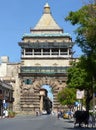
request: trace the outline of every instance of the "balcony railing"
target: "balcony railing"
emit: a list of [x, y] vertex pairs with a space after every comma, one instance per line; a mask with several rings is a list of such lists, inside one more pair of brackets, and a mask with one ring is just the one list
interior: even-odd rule
[[35, 66], [31, 67], [25, 66], [24, 68], [24, 66], [20, 68], [20, 73], [40, 73], [38, 74], [42, 73], [49, 74], [62, 73], [67, 73], [67, 69], [70, 67], [51, 67], [47, 66], [41, 67]]
[[60, 55], [68, 55], [68, 52], [60, 52]]
[[34, 52], [34, 55], [41, 55], [41, 52]]
[[51, 52], [53, 56], [54, 55], [59, 55], [59, 52]]
[[50, 55], [50, 52], [43, 52], [43, 55]]

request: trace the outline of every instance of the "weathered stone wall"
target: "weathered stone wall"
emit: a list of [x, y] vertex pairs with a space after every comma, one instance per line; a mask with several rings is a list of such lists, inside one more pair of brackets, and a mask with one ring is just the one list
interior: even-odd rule
[[7, 56], [5, 57], [5, 56], [0, 58], [3, 60], [1, 60], [0, 69], [0, 77], [2, 80], [3, 81], [12, 85], [14, 91], [13, 92], [13, 96], [15, 100], [14, 99], [13, 108], [14, 111], [18, 111], [19, 110], [20, 112], [20, 83], [21, 83], [19, 78], [18, 75], [18, 74], [20, 70], [20, 63], [10, 63], [8, 57]]
[[[71, 39], [66, 37], [65, 39], [65, 37], [57, 38], [52, 37], [50, 38], [46, 37], [48, 38], [38, 38], [40, 39], [36, 38], [25, 38], [24, 41], [25, 43], [30, 42], [34, 42], [32, 43], [37, 42], [41, 43], [40, 42], [42, 43], [43, 42], [47, 43], [46, 42], [54, 43], [55, 42], [59, 42], [57, 43], [62, 42], [72, 42]], [[56, 33], [55, 31], [54, 33]], [[50, 32], [49, 31], [49, 33], [50, 33]]]
[[[53, 109], [56, 109], [61, 106], [60, 105], [57, 99], [57, 95], [60, 90], [66, 86], [66, 82], [65, 84], [66, 78], [64, 77], [50, 77], [39, 76], [41, 77], [35, 76], [29, 76], [28, 73], [25, 77], [23, 76], [19, 76], [21, 63], [14, 63], [14, 64], [7, 62], [9, 63], [5, 62], [7, 63], [1, 63], [0, 68], [2, 70], [2, 74], [1, 72], [0, 77], [3, 77], [2, 81], [3, 80], [8, 83], [10, 83], [13, 87], [14, 90], [13, 94], [14, 100], [15, 98], [13, 105], [13, 110], [18, 113], [27, 113], [28, 115], [28, 112], [34, 115], [35, 111], [40, 110], [40, 96], [39, 92], [41, 87], [44, 85], [50, 85], [48, 86], [52, 87], [53, 93]], [[67, 59], [63, 61], [63, 60], [60, 59], [56, 60], [43, 60], [37, 59], [39, 60], [31, 60], [33, 59], [25, 61], [24, 62], [24, 66], [27, 66], [29, 63], [31, 66], [35, 66], [37, 63], [41, 65], [39, 66], [47, 66], [45, 65], [51, 66], [49, 65], [53, 66], [57, 64], [57, 66], [65, 66], [69, 64], [69, 61]], [[28, 85], [24, 84], [24, 80], [30, 78], [32, 79], [32, 85]]]
[[31, 59], [24, 59], [24, 63], [23, 61], [25, 67], [26, 66], [38, 66], [36, 65], [43, 66], [53, 66], [55, 65], [60, 66], [64, 66], [62, 67], [66, 66], [70, 66], [69, 65], [70, 60], [68, 59], [60, 59], [60, 57], [57, 61], [57, 59], [35, 59], [37, 58], [33, 59], [29, 60]]
[[[25, 113], [35, 113], [36, 110], [38, 110], [39, 112], [40, 108], [40, 90], [43, 85], [50, 85], [48, 86], [52, 87], [53, 97], [53, 109], [58, 109], [60, 107], [60, 103], [58, 101], [57, 96], [58, 92], [66, 86], [66, 78], [62, 77], [56, 77], [58, 78], [54, 77], [31, 77], [29, 78], [33, 80], [32, 85], [27, 85], [23, 82], [20, 88], [21, 88], [20, 104], [21, 108], [24, 113], [25, 110]], [[22, 77], [23, 81], [28, 78], [30, 77], [27, 77], [28, 75], [26, 77]]]

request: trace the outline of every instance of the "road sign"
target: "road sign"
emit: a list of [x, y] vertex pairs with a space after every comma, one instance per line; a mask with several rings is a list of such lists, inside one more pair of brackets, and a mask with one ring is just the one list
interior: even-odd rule
[[84, 97], [84, 91], [77, 90], [76, 94], [76, 98], [79, 99], [83, 99]]
[[3, 103], [4, 110], [5, 109], [6, 109], [8, 105], [7, 103]]

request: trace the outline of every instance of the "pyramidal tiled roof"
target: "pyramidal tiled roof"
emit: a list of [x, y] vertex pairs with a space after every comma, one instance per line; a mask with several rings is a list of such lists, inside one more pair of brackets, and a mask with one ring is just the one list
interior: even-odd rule
[[43, 14], [38, 22], [34, 28], [34, 30], [61, 30], [61, 29], [58, 25], [54, 19], [51, 14], [50, 7], [47, 2], [44, 7], [44, 11]]

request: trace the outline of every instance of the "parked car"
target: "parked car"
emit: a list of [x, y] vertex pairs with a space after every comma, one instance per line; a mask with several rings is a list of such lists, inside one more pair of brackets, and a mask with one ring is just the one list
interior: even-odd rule
[[46, 115], [47, 113], [47, 111], [46, 110], [42, 110], [42, 115]]
[[64, 112], [63, 117], [65, 119], [69, 119], [73, 117], [73, 112], [69, 111], [65, 111], [67, 112]]
[[69, 119], [69, 112], [64, 112], [63, 117], [65, 119]]

